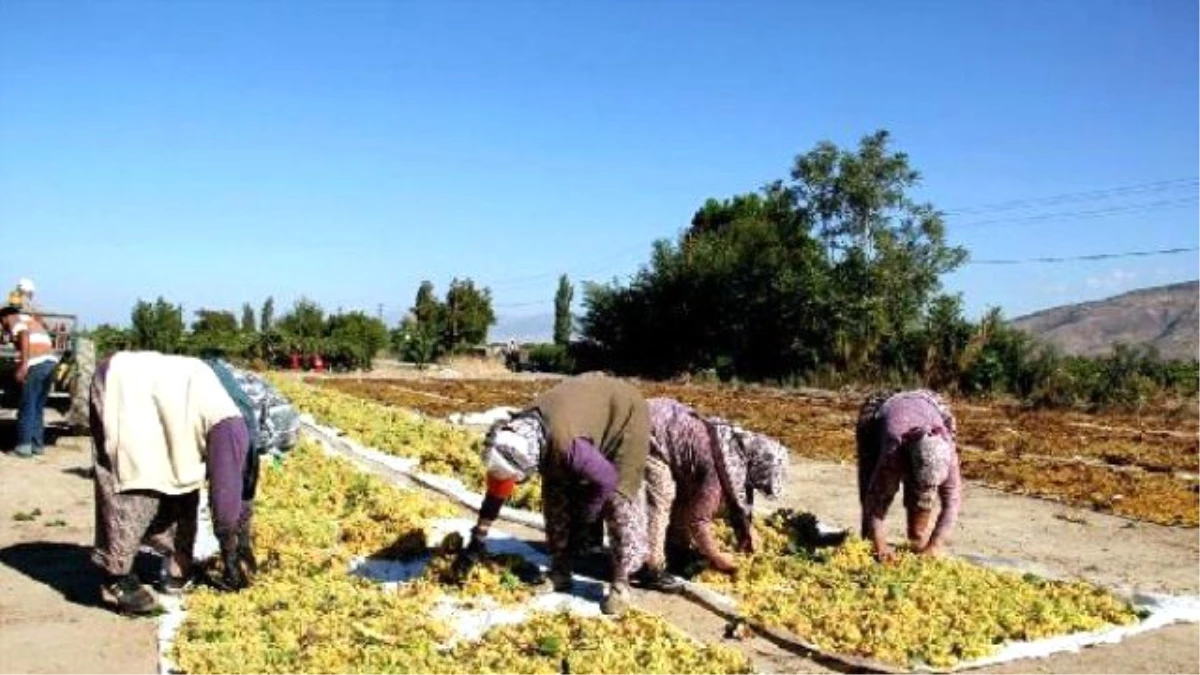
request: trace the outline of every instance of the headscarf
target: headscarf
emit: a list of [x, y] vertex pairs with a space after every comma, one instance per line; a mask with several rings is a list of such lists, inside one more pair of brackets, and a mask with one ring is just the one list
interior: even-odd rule
[[747, 432], [743, 442], [748, 458], [748, 481], [750, 486], [772, 499], [779, 497], [782, 492], [790, 457], [788, 449], [775, 439], [759, 433]]
[[707, 420], [714, 426], [720, 447], [720, 452], [729, 480], [735, 491], [734, 497], [744, 512], [749, 513], [751, 509], [749, 489], [760, 491], [769, 498], [778, 497], [782, 490], [789, 457], [786, 447], [770, 437], [752, 432], [718, 417]]
[[954, 449], [951, 441], [940, 434], [930, 433], [922, 429], [916, 431], [912, 440], [908, 443], [913, 474], [918, 489], [917, 506], [923, 510], [933, 510], [937, 488], [948, 479]]
[[535, 415], [521, 415], [493, 425], [486, 436], [481, 453], [488, 475], [497, 479], [523, 482], [538, 473], [540, 460], [547, 445], [543, 422]]

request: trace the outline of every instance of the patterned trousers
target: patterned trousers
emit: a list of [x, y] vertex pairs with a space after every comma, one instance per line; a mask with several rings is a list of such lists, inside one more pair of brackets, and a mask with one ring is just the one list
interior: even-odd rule
[[[645, 564], [648, 552], [647, 527], [646, 489], [644, 484], [632, 500], [614, 492], [604, 510], [604, 517], [610, 537], [613, 573], [612, 583], [627, 584], [630, 576]], [[552, 571], [561, 574], [570, 573], [572, 549], [572, 531], [585, 526], [571, 497], [573, 491], [570, 482], [545, 475], [542, 489], [543, 511], [546, 528], [547, 543], [552, 559]]]
[[[649, 539], [647, 565], [652, 569], [661, 570], [666, 568], [666, 547], [672, 524], [672, 514], [675, 509], [678, 489], [669, 465], [663, 460], [652, 453], [647, 460], [645, 487], [647, 495], [647, 523]], [[679, 534], [671, 531], [672, 538], [678, 540]]]
[[93, 562], [109, 575], [125, 575], [131, 572], [136, 555], [141, 545], [145, 544], [164, 556], [172, 556], [177, 552], [191, 555], [197, 535], [197, 515], [199, 503], [199, 490], [179, 495], [168, 495], [150, 491], [118, 492], [115, 472], [104, 449], [104, 435], [93, 410], [92, 414], [95, 503], [95, 545], [92, 555]]

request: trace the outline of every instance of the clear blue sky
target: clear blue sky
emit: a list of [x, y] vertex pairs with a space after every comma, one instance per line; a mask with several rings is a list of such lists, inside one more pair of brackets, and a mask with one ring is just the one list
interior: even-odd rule
[[[888, 128], [924, 176], [921, 196], [948, 210], [1182, 179], [1181, 183], [1030, 206], [951, 215], [951, 236], [982, 260], [1197, 246], [1198, 86], [1197, 2], [1186, 0], [943, 2], [718, 2], [710, 0], [461, 2], [5, 2], [0, 3], [0, 233], [7, 248], [0, 283], [33, 277], [44, 305], [78, 310], [87, 322], [126, 321], [134, 299], [162, 294], [188, 308], [237, 306], [273, 294], [282, 308], [304, 293], [331, 309], [384, 306], [390, 322], [411, 302], [419, 279], [431, 278], [442, 291], [452, 275], [463, 275], [492, 286], [500, 315], [549, 312], [556, 274], [600, 278], [630, 273], [646, 256], [652, 239], [677, 234], [704, 198], [744, 192], [786, 174], [793, 156], [825, 138], [846, 145], [877, 128]], [[946, 280], [975, 314], [994, 304], [1013, 314], [1132, 288], [1198, 277], [1196, 253], [1173, 256], [1070, 264], [966, 268]]]

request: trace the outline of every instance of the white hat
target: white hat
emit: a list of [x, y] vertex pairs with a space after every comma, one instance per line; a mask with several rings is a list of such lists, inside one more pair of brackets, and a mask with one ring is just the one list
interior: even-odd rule
[[36, 291], [33, 281], [27, 278], [21, 278], [17, 284], [17, 290], [26, 293], [32, 293]]

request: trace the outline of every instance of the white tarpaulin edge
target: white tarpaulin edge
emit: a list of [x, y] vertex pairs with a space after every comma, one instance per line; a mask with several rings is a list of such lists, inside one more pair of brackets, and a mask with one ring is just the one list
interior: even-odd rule
[[[388, 454], [377, 449], [361, 445], [337, 429], [318, 424], [310, 415], [303, 415], [302, 420], [303, 428], [324, 442], [333, 444], [360, 458], [370, 461], [402, 474], [421, 485], [446, 496], [471, 510], [478, 510], [484, 498], [482, 494], [469, 489], [458, 479], [419, 471], [419, 462], [415, 459]], [[499, 515], [501, 519], [541, 530], [545, 529], [543, 515], [531, 511], [504, 507]]]

